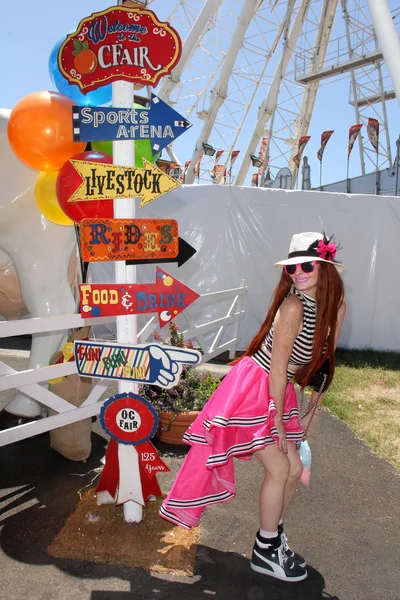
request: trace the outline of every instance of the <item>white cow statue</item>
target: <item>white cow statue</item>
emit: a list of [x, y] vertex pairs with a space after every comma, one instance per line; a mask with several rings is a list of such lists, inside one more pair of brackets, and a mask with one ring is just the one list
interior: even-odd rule
[[[46, 219], [39, 211], [34, 196], [34, 187], [38, 172], [30, 169], [20, 162], [13, 152], [9, 144], [7, 134], [7, 126], [10, 110], [0, 108], [0, 250], [0, 272], [11, 259], [16, 271], [24, 304], [31, 317], [42, 317], [75, 313], [76, 303], [68, 279], [68, 266], [72, 255], [76, 255], [76, 240], [74, 228], [56, 225]], [[60, 346], [65, 335], [64, 331], [52, 333], [41, 333], [33, 335], [32, 346], [28, 365], [29, 369], [47, 365], [51, 356]], [[19, 392], [4, 408], [7, 413], [29, 419], [39, 418], [41, 414], [41, 405], [36, 401]]]

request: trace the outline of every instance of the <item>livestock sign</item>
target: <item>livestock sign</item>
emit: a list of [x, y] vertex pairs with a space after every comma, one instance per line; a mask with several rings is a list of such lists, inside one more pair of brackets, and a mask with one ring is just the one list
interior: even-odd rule
[[162, 170], [145, 159], [143, 159], [144, 168], [127, 167], [89, 161], [70, 159], [70, 163], [81, 178], [82, 182], [69, 198], [67, 202], [75, 202], [94, 201], [119, 198], [132, 198], [137, 197], [141, 198], [140, 208], [178, 187], [179, 182], [165, 174]]

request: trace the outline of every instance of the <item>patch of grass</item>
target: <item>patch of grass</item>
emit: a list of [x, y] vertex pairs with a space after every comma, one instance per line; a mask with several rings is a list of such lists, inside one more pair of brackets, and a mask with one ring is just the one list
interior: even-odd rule
[[338, 350], [336, 357], [337, 363], [334, 380], [325, 397], [324, 404], [334, 415], [348, 424], [358, 437], [365, 441], [376, 454], [389, 462], [400, 471], [400, 355], [392, 352], [380, 352], [369, 350]]

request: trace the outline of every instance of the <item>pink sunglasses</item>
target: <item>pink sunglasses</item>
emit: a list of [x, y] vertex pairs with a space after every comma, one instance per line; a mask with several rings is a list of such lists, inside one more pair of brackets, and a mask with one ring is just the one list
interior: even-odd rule
[[311, 261], [309, 262], [305, 262], [297, 264], [285, 265], [283, 267], [286, 273], [290, 276], [294, 275], [298, 266], [305, 273], [312, 273], [314, 270], [317, 261]]

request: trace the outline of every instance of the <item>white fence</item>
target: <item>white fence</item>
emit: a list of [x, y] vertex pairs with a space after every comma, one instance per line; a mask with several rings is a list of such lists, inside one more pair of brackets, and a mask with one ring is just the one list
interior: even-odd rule
[[[59, 414], [5, 430], [0, 432], [0, 447], [93, 416], [99, 413], [104, 400], [100, 400], [114, 380], [100, 380], [94, 385], [89, 395], [80, 407], [76, 407], [67, 401], [39, 384], [56, 378], [77, 373], [75, 362], [69, 362], [32, 369], [19, 372], [0, 361], [0, 392], [16, 388]], [[239, 334], [240, 321], [244, 318], [247, 288], [243, 279], [240, 287], [201, 295], [197, 300], [195, 305], [226, 300], [231, 300], [227, 314], [203, 324], [196, 324], [194, 316], [190, 309], [186, 309], [182, 315], [189, 327], [183, 331], [186, 339], [191, 339], [203, 352], [203, 363], [228, 350], [230, 358], [234, 357]], [[101, 317], [94, 319], [83, 319], [79, 314], [52, 317], [36, 318], [0, 323], [0, 338], [27, 334], [46, 333], [108, 323], [116, 318]], [[153, 316], [138, 334], [138, 343], [145, 343], [156, 329], [158, 321]], [[229, 325], [233, 325], [233, 336], [227, 341], [222, 341], [222, 337], [227, 337]], [[211, 333], [212, 341], [206, 341], [205, 336], [210, 337]]]

